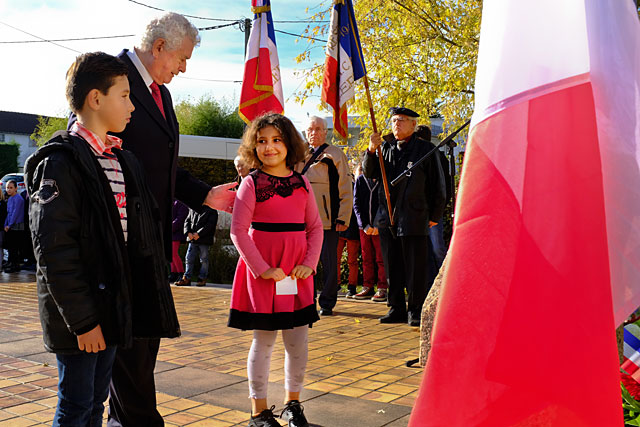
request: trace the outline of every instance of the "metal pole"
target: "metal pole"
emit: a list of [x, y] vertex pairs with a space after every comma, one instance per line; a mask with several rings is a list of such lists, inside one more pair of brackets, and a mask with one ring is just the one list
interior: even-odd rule
[[252, 26], [252, 22], [249, 18], [245, 18], [244, 23], [245, 43], [245, 57], [246, 59], [247, 45], [248, 47], [249, 38]]

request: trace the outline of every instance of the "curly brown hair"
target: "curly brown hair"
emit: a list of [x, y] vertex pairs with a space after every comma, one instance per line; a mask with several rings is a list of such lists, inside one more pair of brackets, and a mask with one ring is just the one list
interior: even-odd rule
[[291, 121], [286, 117], [280, 114], [268, 113], [253, 120], [245, 130], [243, 135], [242, 142], [238, 150], [238, 154], [243, 161], [252, 168], [261, 168], [261, 163], [256, 153], [257, 135], [260, 130], [268, 126], [272, 126], [280, 132], [284, 143], [287, 149], [286, 162], [287, 167], [291, 169], [306, 157], [308, 147]]

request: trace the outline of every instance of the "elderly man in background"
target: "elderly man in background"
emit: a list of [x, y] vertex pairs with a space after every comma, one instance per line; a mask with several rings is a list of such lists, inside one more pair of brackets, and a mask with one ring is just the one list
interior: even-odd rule
[[336, 304], [339, 285], [337, 270], [337, 252], [339, 232], [347, 230], [351, 216], [353, 204], [353, 186], [347, 158], [343, 151], [339, 148], [326, 143], [327, 131], [327, 125], [325, 119], [315, 116], [310, 116], [306, 131], [306, 135], [311, 151], [305, 162], [298, 165], [295, 170], [306, 176], [312, 186], [321, 219], [323, 223], [324, 235], [320, 259], [323, 271], [323, 287], [318, 301], [320, 306], [320, 314], [324, 316], [331, 315]]
[[[401, 323], [408, 322], [412, 326], [419, 326], [422, 306], [428, 291], [437, 273], [429, 239], [429, 228], [435, 225], [441, 220], [445, 204], [445, 185], [443, 172], [438, 156], [431, 156], [412, 171], [408, 177], [395, 186], [389, 185], [394, 223], [394, 230], [390, 229], [389, 211], [387, 207], [383, 186], [379, 186], [379, 207], [374, 223], [379, 230], [381, 248], [389, 285], [388, 300], [389, 312], [380, 319], [380, 323]], [[366, 177], [374, 179], [381, 179], [381, 172], [376, 150], [382, 143], [382, 154], [389, 183], [424, 156], [434, 146], [415, 135], [418, 114], [407, 108], [391, 108], [392, 135], [386, 135], [384, 143], [379, 133], [373, 133], [363, 161], [363, 170]], [[405, 303], [405, 287], [407, 288], [408, 299]]]
[[[138, 44], [131, 50], [124, 50], [117, 56], [128, 65], [129, 72], [130, 98], [135, 107], [130, 122], [122, 133], [117, 136], [123, 139], [123, 148], [133, 152], [142, 165], [149, 185], [158, 205], [164, 232], [167, 262], [171, 261], [172, 202], [176, 198], [198, 212], [205, 203], [214, 209], [230, 211], [234, 200], [234, 192], [227, 190], [237, 184], [225, 184], [214, 188], [196, 179], [178, 166], [179, 136], [178, 124], [169, 91], [165, 86], [178, 74], [186, 71], [186, 63], [200, 39], [197, 28], [181, 15], [173, 13], [166, 13], [148, 23]], [[118, 349], [113, 369], [110, 393], [109, 426], [163, 426], [164, 422], [156, 407], [154, 371], [161, 338], [135, 339], [132, 349]], [[159, 289], [171, 295], [168, 280], [164, 283], [135, 283], [134, 292], [153, 294]], [[145, 307], [134, 307], [134, 330], [137, 316], [144, 317]]]

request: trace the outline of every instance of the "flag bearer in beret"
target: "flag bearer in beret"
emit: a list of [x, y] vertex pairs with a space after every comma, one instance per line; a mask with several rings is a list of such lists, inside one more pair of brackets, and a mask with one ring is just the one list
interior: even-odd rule
[[[369, 178], [381, 179], [381, 173], [376, 152], [377, 147], [382, 145], [381, 149], [390, 190], [393, 220], [393, 230], [391, 226], [383, 186], [379, 186], [379, 207], [374, 220], [374, 226], [378, 227], [385, 268], [389, 280], [388, 305], [390, 309], [386, 315], [380, 318], [380, 323], [401, 323], [408, 322], [412, 326], [419, 326], [422, 306], [428, 291], [437, 273], [433, 256], [429, 241], [429, 228], [435, 225], [442, 217], [445, 204], [445, 185], [443, 171], [438, 156], [431, 156], [410, 173], [408, 177], [395, 186], [391, 186], [390, 182], [424, 156], [433, 146], [420, 139], [415, 133], [418, 114], [410, 109], [402, 107], [395, 107], [390, 110], [393, 133], [382, 138], [380, 134], [373, 133], [364, 156], [363, 167], [364, 175]], [[408, 301], [405, 301], [405, 287], [408, 294]]]

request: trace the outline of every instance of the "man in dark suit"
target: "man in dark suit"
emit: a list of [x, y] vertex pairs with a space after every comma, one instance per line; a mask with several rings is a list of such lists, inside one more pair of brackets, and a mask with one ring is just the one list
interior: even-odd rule
[[[130, 123], [118, 137], [122, 138], [124, 148], [134, 153], [142, 165], [152, 192], [158, 204], [160, 217], [163, 224], [165, 251], [168, 262], [171, 258], [171, 240], [172, 206], [174, 197], [198, 212], [204, 203], [217, 210], [231, 211], [235, 193], [227, 190], [237, 184], [225, 184], [213, 188], [193, 177], [186, 171], [177, 166], [178, 156], [179, 131], [170, 93], [164, 85], [170, 82], [175, 75], [186, 71], [186, 63], [200, 39], [197, 28], [181, 15], [173, 13], [166, 13], [150, 22], [136, 47], [132, 50], [123, 50], [118, 56], [129, 68], [130, 97], [135, 107]], [[163, 426], [163, 420], [156, 408], [154, 370], [160, 343], [160, 338], [135, 340], [133, 349], [118, 349], [113, 368], [108, 426]], [[134, 284], [139, 287], [133, 292], [143, 292], [146, 286], [169, 286], [168, 280], [162, 284]], [[134, 307], [134, 311], [144, 317], [144, 307]]]
[[[389, 211], [381, 185], [379, 192], [379, 205], [374, 224], [379, 230], [381, 250], [389, 284], [388, 300], [389, 312], [378, 320], [382, 323], [399, 323], [408, 322], [412, 326], [419, 326], [422, 305], [437, 273], [429, 239], [429, 228], [435, 226], [442, 219], [445, 202], [445, 185], [443, 172], [439, 157], [432, 156], [411, 171], [410, 175], [396, 186], [389, 185], [394, 225], [394, 231], [390, 227]], [[375, 132], [371, 135], [368, 148], [364, 155], [363, 166], [364, 175], [368, 178], [381, 179], [381, 173], [376, 148], [382, 144], [381, 151], [388, 181], [390, 182], [423, 157], [431, 149], [432, 145], [415, 134], [418, 114], [412, 110], [401, 106], [390, 109], [393, 134], [383, 142], [381, 135]], [[407, 290], [407, 300], [405, 303], [405, 286]]]

